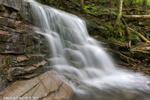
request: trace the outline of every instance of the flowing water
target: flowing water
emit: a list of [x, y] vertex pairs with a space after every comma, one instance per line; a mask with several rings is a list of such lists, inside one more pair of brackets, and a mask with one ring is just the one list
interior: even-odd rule
[[150, 82], [150, 78], [143, 75], [139, 73], [132, 72], [117, 68], [110, 56], [104, 51], [102, 46], [96, 40], [89, 36], [84, 20], [83, 20], [76, 16], [44, 5], [42, 5], [32, 0], [28, 0], [30, 3], [30, 7], [33, 23], [36, 27], [35, 31], [44, 35], [49, 42], [49, 46], [51, 54], [51, 59], [49, 59], [52, 65], [54, 70], [56, 70], [65, 82], [70, 86], [71, 86], [75, 93], [73, 97], [74, 100], [150, 100], [149, 93], [150, 95], [150, 88], [149, 84]]

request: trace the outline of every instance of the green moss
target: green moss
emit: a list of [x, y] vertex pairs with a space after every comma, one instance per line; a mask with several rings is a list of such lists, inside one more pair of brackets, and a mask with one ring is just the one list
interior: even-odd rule
[[125, 31], [125, 26], [121, 23], [117, 25], [115, 25], [115, 22], [107, 22], [109, 23], [105, 23], [104, 26], [105, 27], [107, 28], [109, 32], [108, 39], [115, 40], [122, 42], [123, 42], [127, 41], [127, 37]]

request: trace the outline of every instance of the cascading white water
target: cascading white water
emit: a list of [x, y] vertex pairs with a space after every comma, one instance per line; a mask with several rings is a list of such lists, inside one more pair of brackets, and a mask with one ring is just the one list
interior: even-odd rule
[[76, 16], [56, 9], [43, 5], [40, 4], [32, 0], [29, 0], [31, 9], [31, 13], [35, 27], [39, 27], [35, 30], [37, 31], [45, 36], [49, 42], [50, 52], [52, 52], [52, 56], [50, 60], [54, 69], [59, 73], [64, 76], [64, 81], [72, 87], [75, 92], [82, 93], [86, 93], [87, 89], [82, 88], [75, 83], [71, 81], [69, 81], [69, 78], [72, 78], [82, 84], [88, 87], [93, 87], [99, 89], [108, 90], [106, 89], [116, 88], [122, 90], [136, 92], [140, 91], [148, 93], [150, 93], [150, 86], [149, 88], [148, 84], [150, 81], [149, 77], [143, 76], [143, 75], [139, 73], [135, 73], [123, 70], [116, 67], [115, 68], [114, 62], [110, 58], [107, 53], [103, 50], [100, 44], [94, 39], [88, 35], [88, 30], [87, 32], [85, 21]]

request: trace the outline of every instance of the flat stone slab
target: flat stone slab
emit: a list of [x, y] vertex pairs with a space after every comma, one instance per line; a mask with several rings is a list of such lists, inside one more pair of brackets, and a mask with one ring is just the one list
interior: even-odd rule
[[5, 91], [0, 92], [0, 100], [2, 100], [6, 98], [26, 98], [30, 99], [31, 98], [37, 100], [69, 100], [71, 97], [73, 92], [72, 91], [71, 87], [70, 87], [62, 81], [61, 80], [57, 75], [56, 72], [52, 71], [49, 71], [44, 73], [39, 76], [29, 80], [18, 81], [12, 84], [4, 90]]

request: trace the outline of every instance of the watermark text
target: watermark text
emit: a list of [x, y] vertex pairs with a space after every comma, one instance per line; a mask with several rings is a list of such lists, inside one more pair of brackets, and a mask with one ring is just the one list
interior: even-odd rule
[[38, 100], [38, 97], [3, 97], [3, 100]]

